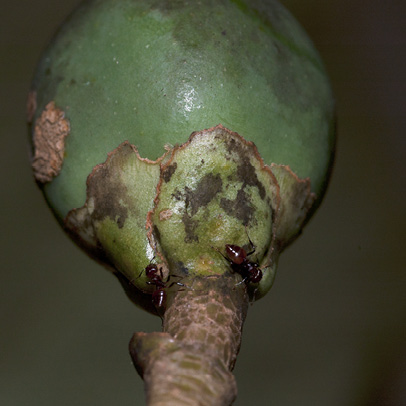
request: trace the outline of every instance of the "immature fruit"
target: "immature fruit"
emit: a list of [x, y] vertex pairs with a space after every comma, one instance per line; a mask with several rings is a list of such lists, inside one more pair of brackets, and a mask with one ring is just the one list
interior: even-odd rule
[[166, 277], [169, 273], [188, 280], [195, 275], [208, 276], [231, 271], [223, 255], [226, 243], [248, 248], [250, 239], [256, 245], [254, 259], [259, 261], [263, 274], [261, 281], [249, 287], [251, 296], [257, 300], [271, 288], [280, 251], [298, 235], [311, 214], [320, 202], [327, 182], [334, 143], [334, 104], [328, 80], [319, 56], [308, 38], [289, 13], [277, 1], [206, 0], [200, 1], [94, 0], [84, 2], [62, 27], [40, 61], [30, 94], [29, 115], [32, 122], [34, 174], [56, 216], [73, 238], [94, 257], [110, 267], [117, 275], [135, 301], [152, 311], [150, 296], [154, 288], [143, 271], [150, 262], [160, 264]]

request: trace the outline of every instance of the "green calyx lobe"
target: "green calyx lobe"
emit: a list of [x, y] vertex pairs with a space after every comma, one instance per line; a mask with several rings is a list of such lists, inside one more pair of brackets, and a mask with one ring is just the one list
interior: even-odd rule
[[170, 275], [176, 282], [193, 281], [194, 277], [209, 277], [233, 272], [225, 252], [225, 244], [239, 245], [248, 252], [252, 250], [250, 240], [255, 246], [255, 252], [249, 257], [249, 261], [258, 262], [263, 272], [263, 279], [257, 284], [246, 283], [253, 300], [262, 297], [271, 287], [275, 274], [279, 253], [300, 231], [315, 197], [311, 192], [309, 179], [301, 180], [286, 166], [275, 165], [269, 166], [265, 165], [254, 144], [247, 141], [238, 134], [219, 125], [213, 128], [192, 134], [187, 142], [168, 151], [155, 162], [140, 157], [136, 148], [126, 141], [110, 153], [106, 161], [94, 168], [87, 181], [87, 198], [84, 206], [70, 211], [65, 221], [66, 228], [79, 244], [95, 257], [101, 259], [117, 273], [133, 291], [139, 291], [134, 300], [139, 304], [156, 289], [145, 274], [145, 267], [152, 262], [158, 264], [164, 280]]

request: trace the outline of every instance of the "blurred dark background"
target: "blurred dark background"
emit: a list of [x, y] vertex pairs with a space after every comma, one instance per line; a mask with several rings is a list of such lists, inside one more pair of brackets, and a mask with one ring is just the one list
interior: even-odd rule
[[[326, 199], [300, 239], [282, 255], [275, 285], [269, 295], [250, 308], [245, 328], [242, 348], [235, 371], [240, 389], [236, 405], [311, 406], [406, 406], [406, 215], [406, 135], [406, 1], [356, 0], [285, 0], [285, 4], [308, 31], [324, 59], [336, 94], [339, 125], [336, 165]], [[32, 73], [41, 51], [61, 21], [79, 1], [17, 0], [3, 2], [0, 17], [0, 174], [1, 178], [0, 229], [0, 404], [6, 406], [37, 405], [145, 405], [143, 385], [130, 361], [126, 345], [135, 330], [153, 331], [160, 328], [160, 321], [131, 305], [114, 278], [75, 247], [63, 233], [49, 211], [33, 181], [28, 160], [27, 133], [25, 121], [25, 104]]]

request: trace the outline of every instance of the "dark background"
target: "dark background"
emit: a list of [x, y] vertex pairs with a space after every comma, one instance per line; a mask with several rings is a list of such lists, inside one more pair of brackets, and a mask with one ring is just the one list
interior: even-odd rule
[[[251, 307], [244, 330], [243, 344], [235, 371], [239, 386], [237, 405], [308, 406], [406, 406], [406, 276], [405, 261], [406, 139], [404, 132], [406, 121], [406, 2], [373, 0], [285, 0], [285, 4], [309, 32], [325, 61], [336, 94], [339, 124], [336, 164], [329, 190], [321, 207], [299, 240], [282, 255], [275, 284], [268, 296]], [[2, 3], [0, 17], [0, 172], [1, 179], [0, 226], [0, 404], [6, 406], [37, 405], [144, 405], [143, 385], [130, 361], [126, 346], [133, 332], [159, 330], [161, 321], [132, 306], [111, 274], [89, 259], [70, 242], [51, 215], [33, 181], [28, 160], [27, 133], [25, 122], [25, 104], [31, 76], [40, 53], [57, 26], [78, 1], [16, 0]]]

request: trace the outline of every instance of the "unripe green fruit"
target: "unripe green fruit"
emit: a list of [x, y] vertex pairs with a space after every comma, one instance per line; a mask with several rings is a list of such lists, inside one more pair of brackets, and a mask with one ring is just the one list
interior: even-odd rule
[[[288, 12], [277, 1], [206, 0], [200, 1], [94, 0], [84, 2], [62, 27], [40, 61], [32, 86], [29, 113], [33, 126], [33, 166], [36, 177], [58, 219], [89, 253], [112, 268], [126, 285], [134, 288], [137, 302], [148, 302], [140, 292], [151, 293], [154, 289], [142, 271], [152, 261], [164, 264], [169, 273], [185, 278], [195, 274], [211, 275], [225, 272], [229, 267], [223, 257], [225, 243], [248, 247], [250, 238], [256, 245], [255, 255], [263, 266], [264, 279], [250, 290], [255, 298], [261, 297], [272, 285], [278, 254], [299, 232], [321, 200], [327, 182], [334, 144], [334, 103], [328, 80], [321, 61], [310, 40]], [[192, 132], [201, 132], [189, 139]]]

